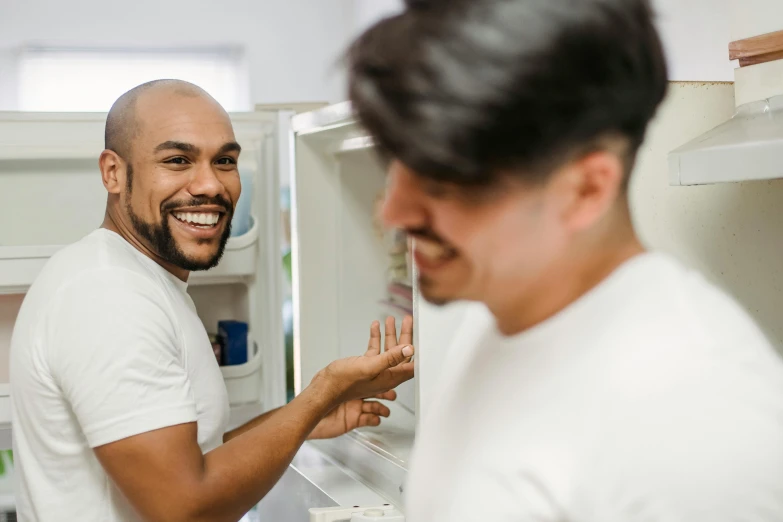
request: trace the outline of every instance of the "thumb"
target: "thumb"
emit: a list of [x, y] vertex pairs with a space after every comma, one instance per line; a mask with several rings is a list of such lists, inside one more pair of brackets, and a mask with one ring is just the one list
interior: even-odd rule
[[414, 355], [414, 347], [410, 345], [401, 345], [387, 350], [378, 356], [375, 369], [379, 372], [395, 367], [404, 362]]

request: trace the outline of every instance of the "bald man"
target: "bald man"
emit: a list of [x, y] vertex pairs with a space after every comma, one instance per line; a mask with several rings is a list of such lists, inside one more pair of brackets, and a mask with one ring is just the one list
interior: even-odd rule
[[32, 286], [20, 311], [11, 346], [14, 442], [17, 465], [17, 510], [21, 521], [237, 521], [273, 487], [305, 439], [336, 436], [359, 426], [377, 425], [389, 409], [367, 397], [394, 398], [393, 388], [413, 376], [410, 320], [404, 323], [399, 342], [392, 331], [385, 353], [380, 350], [380, 328], [375, 324], [366, 356], [332, 362], [294, 401], [232, 432], [226, 431], [229, 414], [228, 396], [205, 330], [186, 291], [189, 272], [217, 265], [230, 233], [230, 221], [241, 190], [237, 166], [240, 148], [225, 110], [201, 89], [180, 81], [159, 81], [141, 85], [122, 96], [112, 108], [106, 123], [106, 147], [98, 162], [108, 197], [103, 226], [53, 257]]

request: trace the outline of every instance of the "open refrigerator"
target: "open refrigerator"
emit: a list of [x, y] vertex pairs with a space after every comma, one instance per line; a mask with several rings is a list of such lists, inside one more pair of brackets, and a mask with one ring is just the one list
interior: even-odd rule
[[[230, 238], [223, 260], [214, 270], [192, 274], [188, 289], [208, 332], [215, 332], [219, 320], [237, 320], [249, 323], [251, 352], [247, 364], [222, 368], [230, 398], [232, 426], [240, 425], [260, 413], [282, 405], [309, 383], [315, 373], [334, 359], [361, 354], [366, 349], [371, 322], [392, 315], [400, 321], [407, 311], [414, 314], [417, 378], [398, 389], [399, 401], [390, 405], [393, 415], [379, 427], [362, 429], [335, 440], [307, 442], [278, 486], [256, 509], [262, 519], [307, 521], [309, 509], [362, 505], [401, 508], [403, 485], [416, 428], [427, 407], [446, 347], [464, 312], [460, 305], [437, 309], [419, 299], [406, 239], [393, 231], [383, 231], [376, 214], [385, 187], [385, 169], [376, 156], [371, 140], [353, 120], [350, 104], [343, 103], [301, 114], [278, 108], [230, 114], [237, 140], [243, 148], [239, 168], [243, 181], [243, 196], [252, 224], [244, 234]], [[102, 222], [106, 198], [96, 160], [103, 148], [104, 113], [0, 113], [0, 442], [0, 449], [11, 448], [10, 395], [8, 357], [12, 327], [27, 289], [53, 252], [87, 235]], [[6, 475], [0, 473], [0, 510], [12, 511], [14, 499], [6, 478], [13, 469], [9, 461]]]

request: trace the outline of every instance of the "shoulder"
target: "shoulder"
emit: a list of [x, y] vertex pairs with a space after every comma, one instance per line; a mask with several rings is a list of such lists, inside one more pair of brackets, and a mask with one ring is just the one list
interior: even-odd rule
[[647, 506], [649, 519], [680, 517], [687, 519], [733, 520], [774, 506], [777, 519], [783, 515], [783, 500], [778, 493], [783, 482], [783, 361], [750, 316], [733, 298], [701, 275], [670, 259], [660, 258], [649, 273], [655, 275], [652, 281], [640, 284], [641, 303], [632, 302], [617, 318], [624, 342], [614, 343], [599, 372], [601, 385], [595, 421], [598, 426], [590, 443], [583, 482], [598, 485], [605, 502], [600, 520], [630, 520], [644, 519], [624, 510], [635, 504]]
[[78, 304], [92, 308], [103, 303], [117, 303], [129, 296], [148, 295], [152, 300], [163, 301], [167, 297], [159, 280], [149, 266], [150, 260], [145, 260], [134, 248], [118, 235], [107, 230], [100, 229], [95, 231], [81, 240], [61, 250], [52, 257], [36, 280], [30, 292], [34, 298], [36, 297], [52, 306], [66, 306]]
[[697, 271], [685, 266], [673, 258], [663, 254], [648, 254], [619, 269], [612, 292], [606, 292], [604, 303], [611, 316], [602, 332], [617, 351], [614, 355], [620, 360], [629, 360], [633, 357], [646, 357], [671, 364], [675, 361], [746, 357], [750, 354], [760, 359], [775, 361], [777, 357], [771, 344], [760, 328], [743, 307], [731, 296]]

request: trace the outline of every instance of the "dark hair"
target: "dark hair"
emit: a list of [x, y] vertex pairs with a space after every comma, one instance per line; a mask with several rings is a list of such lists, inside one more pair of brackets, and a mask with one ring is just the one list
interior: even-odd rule
[[524, 179], [539, 180], [567, 160], [600, 148], [607, 138], [623, 138], [629, 172], [648, 125], [668, 88], [666, 65], [649, 0], [407, 0], [407, 9], [399, 15], [383, 20], [360, 36], [348, 52], [350, 97], [358, 120], [369, 132], [381, 150], [427, 178], [470, 186], [490, 185], [508, 170]]

